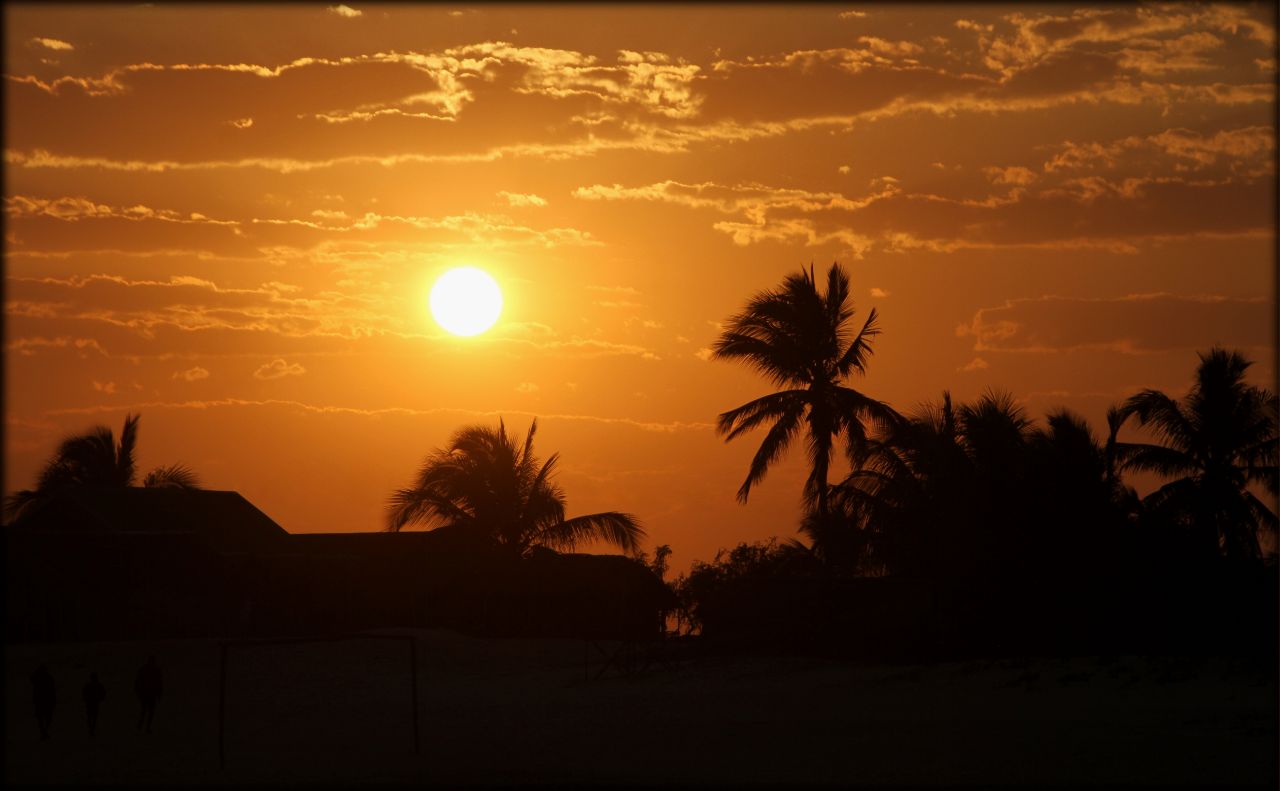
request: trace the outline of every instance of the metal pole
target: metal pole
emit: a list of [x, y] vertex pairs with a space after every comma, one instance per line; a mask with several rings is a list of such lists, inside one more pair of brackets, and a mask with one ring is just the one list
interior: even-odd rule
[[220, 673], [219, 696], [219, 717], [218, 736], [219, 766], [220, 770], [225, 768], [225, 721], [226, 699], [226, 686], [228, 647], [226, 643], [220, 643]]
[[412, 715], [414, 738], [414, 747], [415, 753], [420, 752], [418, 691], [417, 674], [416, 643], [416, 635], [410, 635], [411, 680], [412, 688], [412, 702], [413, 710]]

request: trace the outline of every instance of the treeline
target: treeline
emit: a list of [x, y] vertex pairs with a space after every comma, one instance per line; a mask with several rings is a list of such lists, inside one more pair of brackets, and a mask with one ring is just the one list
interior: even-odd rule
[[[802, 540], [745, 543], [700, 562], [671, 583], [681, 603], [678, 619], [683, 629], [717, 637], [846, 645], [860, 650], [919, 654], [1000, 650], [1212, 650], [1228, 647], [1275, 651], [1276, 515], [1262, 497], [1277, 495], [1277, 396], [1244, 380], [1251, 362], [1238, 352], [1217, 348], [1201, 354], [1191, 389], [1181, 401], [1154, 389], [1137, 393], [1109, 410], [1106, 431], [1097, 434], [1081, 416], [1060, 408], [1036, 423], [1009, 393], [991, 391], [970, 403], [953, 403], [949, 393], [904, 415], [846, 385], [850, 374], [865, 373], [877, 327], [874, 310], [855, 333], [847, 278], [837, 264], [820, 292], [812, 270], [788, 277], [780, 289], [760, 293], [729, 322], [715, 349], [716, 357], [747, 362], [784, 389], [721, 415], [720, 429], [729, 441], [754, 428], [768, 429], [739, 495], [743, 501], [792, 441], [804, 433], [811, 469], [803, 494]], [[852, 472], [837, 483], [826, 480], [832, 455], [843, 450]], [[1163, 482], [1142, 498], [1127, 480], [1136, 473], [1152, 473]], [[1121, 441], [1125, 428], [1150, 442]]]

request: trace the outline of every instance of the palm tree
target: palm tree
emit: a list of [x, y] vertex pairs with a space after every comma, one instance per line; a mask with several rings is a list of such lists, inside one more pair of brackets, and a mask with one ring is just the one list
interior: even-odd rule
[[869, 560], [882, 571], [903, 571], [935, 577], [945, 572], [944, 565], [963, 566], [958, 553], [968, 545], [967, 538], [972, 534], [975, 474], [973, 459], [967, 454], [960, 420], [949, 393], [944, 391], [941, 404], [925, 403], [899, 421], [877, 423], [875, 434], [861, 447], [850, 449], [851, 473], [832, 489], [834, 509], [868, 537], [871, 550]]
[[[65, 438], [52, 458], [47, 462], [38, 479], [36, 489], [19, 491], [7, 498], [4, 511], [7, 519], [16, 520], [38, 503], [77, 487], [106, 487], [117, 488], [134, 486], [136, 481], [135, 454], [140, 416], [129, 414], [125, 419], [118, 442], [109, 427], [95, 426], [86, 432]], [[200, 488], [197, 476], [187, 467], [177, 464], [154, 469], [144, 478], [143, 487], [162, 486], [195, 489]]]
[[1277, 530], [1277, 515], [1249, 489], [1259, 485], [1273, 496], [1277, 494], [1277, 397], [1272, 391], [1245, 384], [1245, 374], [1251, 363], [1238, 352], [1216, 347], [1201, 354], [1192, 388], [1181, 402], [1158, 390], [1146, 389], [1128, 398], [1116, 411], [1115, 432], [1131, 417], [1154, 433], [1158, 444], [1113, 442], [1117, 470], [1150, 472], [1172, 480], [1143, 499], [1145, 509], [1167, 516], [1188, 528], [1209, 553], [1256, 561], [1261, 555], [1258, 532]]
[[786, 277], [779, 289], [757, 293], [743, 311], [733, 316], [713, 347], [713, 358], [743, 361], [783, 389], [719, 415], [716, 431], [728, 441], [767, 423], [772, 424], [753, 459], [746, 479], [738, 491], [738, 499], [745, 503], [752, 487], [763, 480], [771, 464], [779, 459], [802, 428], [807, 431], [811, 472], [804, 486], [804, 501], [820, 517], [827, 513], [828, 488], [827, 477], [835, 438], [843, 435], [852, 447], [866, 442], [865, 420], [893, 420], [897, 416], [889, 406], [843, 384], [852, 373], [864, 374], [878, 329], [876, 311], [872, 308], [860, 330], [853, 334], [850, 322], [855, 312], [849, 294], [849, 278], [837, 262], [828, 273], [825, 293], [820, 293], [812, 267]]
[[481, 532], [488, 540], [523, 556], [535, 545], [558, 550], [571, 550], [585, 541], [602, 540], [635, 555], [645, 534], [634, 515], [618, 512], [604, 512], [565, 519], [565, 492], [552, 481], [559, 454], [553, 454], [544, 463], [532, 452], [537, 423], [535, 418], [522, 444], [507, 432], [501, 418], [497, 430], [480, 424], [458, 430], [445, 448], [436, 450], [425, 459], [413, 486], [392, 493], [388, 515], [388, 530], [397, 531], [413, 523], [462, 526]]
[[1081, 573], [1082, 567], [1096, 568], [1107, 553], [1115, 554], [1121, 534], [1115, 530], [1124, 515], [1115, 483], [1107, 474], [1106, 454], [1083, 418], [1063, 408], [1050, 413], [1044, 427], [1034, 427], [1010, 394], [991, 390], [973, 403], [954, 407], [946, 391], [940, 404], [925, 404], [900, 422], [881, 425], [859, 453], [851, 455], [851, 474], [833, 488], [832, 509], [867, 537], [869, 566], [935, 578], [986, 569], [986, 573]]

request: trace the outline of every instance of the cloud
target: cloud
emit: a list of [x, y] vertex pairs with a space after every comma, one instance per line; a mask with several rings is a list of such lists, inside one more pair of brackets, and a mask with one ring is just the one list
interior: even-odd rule
[[1217, 167], [1226, 173], [1252, 170], [1261, 173], [1272, 162], [1276, 133], [1272, 126], [1248, 126], [1205, 134], [1182, 128], [1173, 128], [1149, 135], [1136, 135], [1105, 142], [1083, 142], [1065, 141], [1044, 165], [1045, 172], [1124, 170], [1153, 173], [1203, 171]]
[[1036, 180], [1036, 174], [1028, 168], [1019, 166], [1011, 166], [1009, 167], [984, 167], [982, 171], [992, 183], [999, 184], [1021, 186], [1029, 185]]
[[924, 50], [920, 45], [907, 41], [890, 41], [875, 37], [863, 36], [858, 38], [858, 42], [864, 45], [873, 52], [879, 55], [902, 57], [919, 54]]
[[817, 212], [835, 210], [857, 210], [898, 191], [895, 179], [890, 178], [875, 185], [880, 190], [857, 200], [836, 192], [817, 192], [792, 188], [778, 188], [755, 182], [748, 182], [736, 185], [724, 185], [711, 181], [691, 184], [670, 180], [637, 187], [625, 187], [620, 184], [607, 185], [599, 184], [575, 189], [572, 194], [575, 198], [595, 201], [636, 200], [672, 203], [692, 208], [708, 208], [727, 214], [743, 214], [750, 220], [761, 221], [770, 210], [786, 208], [804, 212]]
[[116, 393], [117, 387], [116, 383], [109, 381], [104, 383], [93, 379], [92, 386], [94, 390], [110, 395]]
[[177, 380], [182, 380], [187, 382], [191, 382], [209, 378], [210, 372], [206, 369], [200, 366], [196, 366], [183, 371], [175, 372], [171, 378]]
[[843, 19], [857, 19], [866, 17], [868, 13], [855, 10], [851, 10], [838, 13], [838, 18]]
[[643, 303], [625, 300], [597, 300], [592, 304], [602, 307], [614, 309], [639, 308], [644, 307]]
[[529, 382], [521, 382], [516, 386], [515, 391], [524, 394], [530, 394], [536, 392], [540, 389], [537, 384]]
[[[890, 175], [875, 177], [863, 195], [774, 187], [764, 184], [685, 183], [671, 180], [638, 186], [596, 184], [575, 189], [571, 195], [580, 200], [661, 202], [730, 216], [710, 225], [739, 246], [769, 243], [843, 247], [842, 255], [858, 258], [873, 250], [896, 253], [924, 250], [943, 253], [966, 249], [1097, 249], [1129, 252], [1175, 239], [1229, 235], [1259, 237], [1273, 231], [1274, 223], [1267, 211], [1274, 172], [1274, 133], [1270, 127], [1249, 127], [1206, 135], [1177, 130], [1109, 143], [1065, 143], [1056, 151], [1051, 147], [1040, 173], [1027, 165], [978, 168], [995, 187], [1008, 188], [974, 198], [971, 170], [926, 182], [928, 191], [913, 189]], [[1111, 168], [1125, 177], [1081, 176], [1070, 171]]]
[[704, 361], [710, 360], [713, 354], [713, 350], [707, 347], [702, 347], [692, 354], [697, 358]]
[[957, 371], [964, 372], [974, 372], [987, 369], [990, 367], [987, 361], [980, 357], [975, 357], [965, 365], [957, 368]]
[[329, 6], [327, 10], [332, 13], [345, 18], [356, 18], [362, 16], [363, 12], [355, 9], [343, 4], [335, 6]]
[[6, 345], [7, 350], [22, 356], [33, 356], [43, 349], [75, 349], [81, 358], [87, 357], [87, 351], [91, 350], [105, 357], [110, 356], [96, 339], [76, 337], [61, 336], [56, 338], [34, 337], [27, 337], [19, 338], [9, 341]]
[[253, 373], [254, 377], [263, 380], [271, 380], [291, 376], [303, 375], [306, 369], [299, 363], [288, 364], [282, 359], [277, 358], [269, 363], [262, 365]]
[[349, 217], [346, 212], [339, 210], [316, 209], [311, 212], [310, 216], [325, 220], [345, 220]]
[[228, 123], [238, 129], [246, 129], [252, 127], [254, 123], [253, 117], [245, 117], [229, 121]]
[[74, 50], [74, 46], [70, 43], [58, 39], [43, 37], [33, 37], [30, 42], [50, 50], [59, 51], [67, 51]]
[[633, 287], [627, 286], [614, 286], [592, 285], [587, 285], [586, 289], [590, 291], [600, 292], [625, 296], [640, 296], [641, 292]]
[[[10, 164], [24, 168], [65, 167], [152, 171], [260, 168], [282, 173], [355, 166], [482, 162], [514, 157], [577, 158], [622, 150], [675, 153], [727, 143], [862, 125], [921, 114], [1013, 113], [1071, 106], [1093, 108], [1103, 104], [1146, 105], [1154, 109], [1192, 104], [1271, 104], [1275, 91], [1254, 62], [1274, 56], [1262, 46], [1274, 37], [1273, 25], [1253, 8], [1144, 6], [1136, 8], [1012, 13], [988, 23], [970, 23], [954, 42], [900, 40], [892, 34], [861, 36], [852, 46], [808, 49], [699, 63], [665, 52], [618, 50], [612, 56], [569, 48], [527, 47], [507, 41], [481, 41], [440, 49], [377, 51], [340, 56], [300, 56], [286, 62], [130, 63], [103, 73], [73, 74], [51, 79], [35, 74], [7, 76], [14, 98], [9, 114], [29, 119], [8, 136]], [[114, 134], [87, 144], [79, 130], [111, 111], [104, 98], [126, 95], [137, 108], [157, 107], [176, 96], [187, 96], [176, 119], [179, 128], [155, 122], [155, 112], [111, 117]], [[241, 114], [274, 134], [208, 138], [195, 132]], [[421, 129], [421, 147], [409, 152], [395, 145], [410, 128]], [[303, 150], [281, 156], [280, 136], [312, 142]], [[540, 120], [534, 125], [502, 124], [512, 113]], [[316, 123], [352, 129], [315, 130]]]
[[88, 219], [114, 218], [133, 221], [154, 220], [165, 222], [230, 226], [238, 225], [237, 221], [215, 220], [198, 213], [183, 213], [171, 210], [156, 209], [140, 204], [128, 207], [115, 207], [104, 204], [99, 204], [81, 196], [52, 198], [45, 198], [18, 195], [5, 197], [5, 213], [13, 218], [48, 217], [68, 221]]
[[[443, 216], [420, 216], [368, 211], [353, 217], [342, 211], [323, 209], [290, 216], [277, 209], [268, 216], [235, 220], [142, 205], [124, 207], [100, 203], [82, 196], [49, 198], [20, 195], [5, 197], [5, 210], [16, 238], [9, 240], [9, 255], [112, 250], [133, 254], [184, 249], [202, 251], [203, 255], [252, 259], [271, 258], [273, 251], [296, 250], [298, 257], [315, 256], [318, 245], [365, 242], [403, 251], [428, 247], [456, 249], [458, 243], [478, 244], [487, 248], [533, 246], [549, 249], [564, 246], [595, 247], [603, 244], [588, 231], [570, 227], [537, 227], [519, 222], [506, 214], [470, 212]], [[154, 227], [145, 232], [127, 226], [142, 223], [167, 224], [168, 228]], [[64, 223], [77, 223], [81, 226], [69, 234]]]
[[1244, 299], [1210, 295], [1177, 295], [1164, 292], [1104, 298], [1080, 298], [1053, 296], [1008, 300], [1002, 306], [979, 309], [969, 324], [957, 328], [958, 335], [974, 337], [974, 351], [1047, 353], [1086, 350], [1103, 350], [1127, 354], [1144, 354], [1180, 350], [1201, 350], [1216, 343], [1235, 348], [1269, 348], [1273, 342], [1272, 333], [1275, 304], [1266, 299]]
[[870, 295], [875, 298], [886, 298], [890, 296], [890, 292], [880, 287], [872, 287], [869, 291]]
[[513, 193], [505, 191], [501, 191], [497, 193], [499, 197], [503, 198], [509, 206], [518, 207], [545, 207], [547, 204], [547, 200], [535, 194], [529, 194]]
[[365, 408], [317, 404], [290, 400], [272, 399], [256, 400], [233, 398], [219, 399], [170, 402], [160, 401], [143, 402], [127, 405], [72, 407], [46, 410], [43, 414], [51, 416], [97, 414], [105, 412], [125, 410], [135, 412], [156, 409], [186, 409], [201, 410], [232, 407], [254, 407], [287, 408], [310, 414], [343, 414], [376, 418], [391, 416], [428, 416], [444, 414], [483, 417], [498, 417], [514, 415], [535, 418], [542, 422], [555, 421], [581, 422], [626, 427], [649, 432], [668, 434], [687, 431], [709, 431], [714, 427], [714, 423], [676, 420], [663, 422], [580, 414], [537, 413], [516, 409], [487, 410], [447, 407], [425, 409], [404, 407]]

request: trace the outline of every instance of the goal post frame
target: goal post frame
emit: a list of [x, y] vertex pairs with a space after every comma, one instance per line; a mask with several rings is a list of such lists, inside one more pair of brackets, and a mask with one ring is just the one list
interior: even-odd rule
[[359, 640], [382, 640], [407, 641], [409, 646], [413, 737], [415, 754], [420, 751], [419, 716], [418, 706], [417, 635], [394, 635], [353, 632], [329, 635], [279, 638], [245, 638], [219, 641], [219, 693], [218, 738], [219, 769], [225, 769], [225, 736], [227, 671], [230, 649], [238, 647], [336, 642]]

